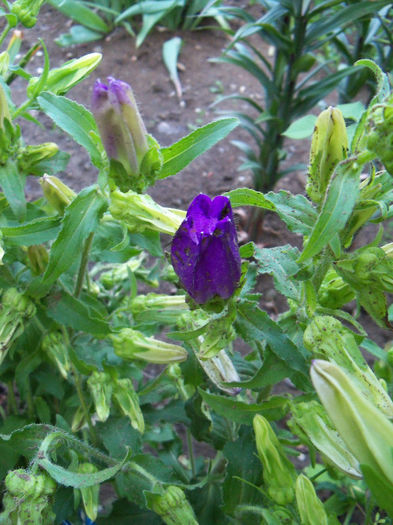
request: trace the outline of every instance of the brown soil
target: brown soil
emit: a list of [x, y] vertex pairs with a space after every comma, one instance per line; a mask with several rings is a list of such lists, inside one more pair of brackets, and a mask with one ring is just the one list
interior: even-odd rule
[[[217, 30], [172, 33], [164, 30], [152, 32], [139, 49], [135, 48], [135, 41], [120, 27], [102, 41], [62, 49], [54, 43], [55, 38], [70, 28], [71, 22], [52, 7], [45, 5], [41, 12], [37, 26], [31, 30], [26, 31], [21, 53], [25, 53], [38, 38], [43, 38], [48, 49], [52, 67], [57, 67], [71, 58], [77, 58], [93, 51], [103, 53], [102, 62], [89, 78], [71, 90], [68, 96], [89, 108], [93, 84], [96, 79], [112, 76], [130, 83], [140, 107], [147, 129], [165, 147], [188, 133], [193, 128], [219, 118], [216, 107], [211, 107], [218, 95], [214, 92], [218, 85], [222, 95], [237, 93], [253, 97], [261, 104], [262, 89], [255, 79], [239, 68], [226, 64], [213, 63], [209, 59], [219, 56], [228, 42], [227, 35]], [[149, 191], [160, 204], [185, 209], [196, 194], [202, 192], [214, 196], [237, 187], [252, 186], [252, 178], [249, 171], [237, 171], [241, 163], [239, 150], [232, 144], [231, 140], [246, 140], [253, 146], [251, 137], [239, 127], [225, 139], [199, 158], [177, 175], [159, 182]], [[52, 121], [41, 114], [39, 118], [44, 125], [44, 130], [26, 121], [21, 122], [23, 135], [27, 143], [33, 144], [48, 141], [56, 141], [61, 149], [72, 155], [66, 173], [60, 175], [63, 180], [77, 191], [96, 181], [97, 171], [90, 163], [87, 153], [69, 137], [54, 127]], [[180, 76], [183, 89], [182, 100], [178, 99], [162, 59], [162, 43], [174, 36], [181, 36], [184, 40], [180, 58], [181, 66]], [[267, 213], [264, 223], [263, 245], [269, 247], [288, 243], [301, 247], [301, 238], [290, 233], [276, 215]], [[308, 160], [309, 140], [286, 142], [287, 157], [283, 168]], [[262, 283], [265, 309], [274, 315], [285, 308], [285, 302], [275, 294], [270, 278], [266, 277]], [[277, 188], [284, 188], [294, 193], [304, 192], [305, 172], [294, 172], [279, 181]], [[25, 80], [17, 79], [12, 85], [13, 102], [20, 103], [25, 99]], [[390, 339], [390, 335], [376, 328], [374, 323], [368, 324], [371, 337], [381, 344]], [[43, 67], [43, 53], [39, 51], [29, 65], [29, 72], [38, 76]], [[28, 197], [32, 200], [41, 196], [41, 189], [35, 178], [31, 177], [27, 183]], [[333, 93], [328, 99], [331, 104], [336, 103], [336, 97]], [[240, 230], [242, 214], [240, 209], [239, 218]], [[229, 107], [221, 104], [219, 110]], [[368, 242], [362, 237], [360, 244]]]

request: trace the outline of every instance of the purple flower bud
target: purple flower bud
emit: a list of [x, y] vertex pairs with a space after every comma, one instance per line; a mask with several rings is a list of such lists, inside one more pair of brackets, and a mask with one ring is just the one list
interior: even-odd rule
[[92, 100], [92, 110], [96, 120], [105, 149], [110, 160], [119, 162], [127, 174], [133, 176], [139, 175], [139, 168], [143, 158], [148, 150], [147, 133], [136, 103], [131, 87], [125, 82], [108, 77], [108, 85], [98, 80], [94, 86]]
[[212, 200], [206, 195], [200, 194], [193, 200], [188, 209], [186, 218], [182, 223], [175, 235], [172, 243], [171, 254], [172, 264], [183, 286], [196, 303], [203, 304], [216, 296], [226, 299], [230, 298], [238, 285], [241, 274], [241, 262], [232, 211], [229, 199], [223, 196], [217, 196]]

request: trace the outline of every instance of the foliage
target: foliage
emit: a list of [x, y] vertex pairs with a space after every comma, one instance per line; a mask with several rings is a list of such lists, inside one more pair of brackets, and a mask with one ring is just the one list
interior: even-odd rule
[[[370, 339], [351, 301], [383, 328], [392, 328], [393, 250], [391, 244], [381, 245], [384, 221], [393, 215], [393, 93], [386, 75], [370, 60], [361, 63], [376, 75], [378, 91], [358, 122], [349, 144], [338, 109], [321, 115], [313, 138], [308, 197], [283, 191], [263, 193], [243, 187], [216, 199], [199, 198], [199, 213], [165, 208], [143, 192], [158, 179], [173, 175], [235, 128], [236, 119], [219, 120], [197, 130], [166, 149], [146, 134], [147, 150], [135, 165], [122, 164], [121, 179], [126, 191], [118, 187], [117, 145], [122, 148], [124, 136], [135, 141], [144, 127], [135, 116], [131, 88], [112, 79], [118, 98], [106, 97], [109, 87], [98, 86], [109, 120], [97, 124], [91, 112], [64, 96], [72, 85], [85, 79], [101, 58], [95, 54], [50, 70], [47, 52], [41, 77], [32, 79], [13, 55], [15, 40], [12, 36], [1, 56], [0, 109], [0, 222], [1, 242], [0, 379], [7, 389], [7, 406], [1, 406], [0, 465], [4, 483], [2, 523], [60, 523], [64, 521], [105, 523], [200, 524], [301, 524], [374, 523], [393, 523], [392, 482], [393, 355]], [[303, 251], [288, 245], [265, 249], [250, 243], [240, 247], [241, 277], [232, 296], [221, 288], [213, 301], [208, 293], [194, 301], [181, 289], [178, 278], [161, 249], [160, 234], [176, 235], [181, 224], [189, 239], [196, 238], [200, 257], [216, 241], [220, 253], [238, 261], [229, 197], [232, 207], [249, 206], [277, 213], [290, 230], [303, 237]], [[25, 118], [38, 123], [42, 112], [88, 152], [97, 171], [97, 183], [76, 194], [55, 175], [66, 168], [67, 159], [54, 143], [31, 145], [22, 140]], [[265, 312], [255, 287], [258, 276], [271, 274], [276, 291], [285, 297], [289, 308], [278, 316]], [[382, 225], [372, 243], [354, 247], [353, 237], [370, 222]], [[33, 202], [27, 201], [24, 188], [27, 176], [40, 176], [44, 196]], [[15, 73], [27, 81], [25, 102], [18, 107], [12, 102], [12, 83]], [[7, 22], [1, 42], [19, 21], [16, 13], [3, 9]], [[209, 270], [216, 261], [204, 259], [202, 286], [209, 287]], [[360, 346], [375, 357], [374, 371], [360, 352]], [[177, 247], [176, 256], [188, 255], [185, 243]], [[231, 288], [239, 275], [231, 274]], [[113, 135], [114, 143], [101, 139]], [[326, 152], [334, 152], [334, 164]]]
[[[264, 192], [272, 189], [280, 178], [288, 172], [300, 168], [295, 164], [285, 171], [280, 167], [286, 155], [283, 149], [283, 133], [295, 119], [304, 115], [345, 80], [349, 97], [358, 90], [368, 72], [367, 68], [353, 68], [354, 61], [368, 55], [370, 45], [376, 45], [381, 53], [384, 47], [375, 34], [381, 28], [386, 29], [385, 39], [391, 36], [382, 18], [391, 5], [389, 1], [363, 2], [332, 1], [311, 2], [307, 0], [287, 1], [261, 1], [266, 14], [255, 19], [247, 9], [235, 8], [224, 8], [224, 12], [231, 13], [244, 23], [236, 32], [231, 32], [231, 42], [221, 57], [214, 60], [235, 65], [254, 77], [261, 86], [264, 101], [260, 103], [253, 97], [241, 94], [222, 97], [219, 101], [238, 100], [252, 112], [237, 110], [230, 113], [239, 118], [242, 126], [249, 133], [256, 145], [256, 150], [244, 141], [235, 141], [247, 159], [239, 169], [252, 169], [255, 190]], [[340, 48], [348, 66], [337, 67], [337, 61], [333, 59], [327, 60], [324, 55], [327, 44]], [[352, 53], [352, 45], [345, 45], [351, 34], [359, 44]], [[365, 31], [370, 31], [367, 47], [361, 47]], [[359, 25], [364, 32], [355, 32]], [[270, 46], [269, 57], [266, 52], [266, 46]], [[390, 60], [388, 50], [385, 59]], [[255, 226], [251, 234], [256, 235]]]

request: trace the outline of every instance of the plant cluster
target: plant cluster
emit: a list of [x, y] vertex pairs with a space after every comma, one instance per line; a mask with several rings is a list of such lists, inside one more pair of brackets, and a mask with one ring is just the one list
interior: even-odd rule
[[[354, 302], [379, 326], [391, 329], [393, 310], [388, 300], [393, 291], [393, 246], [382, 243], [383, 223], [393, 215], [393, 93], [387, 77], [371, 60], [359, 63], [376, 75], [378, 91], [362, 114], [350, 141], [341, 111], [331, 107], [318, 117], [311, 146], [307, 196], [282, 191], [265, 193], [242, 187], [222, 196], [196, 195], [187, 211], [162, 207], [145, 192], [157, 180], [173, 175], [228, 134], [239, 123], [233, 117], [212, 122], [164, 149], [146, 131], [129, 85], [115, 78], [95, 82], [91, 111], [64, 96], [77, 82], [85, 81], [102, 57], [93, 53], [51, 69], [47, 50], [41, 77], [32, 77], [13, 53], [15, 40], [12, 35], [0, 57], [0, 240], [0, 380], [7, 388], [7, 406], [1, 406], [0, 469], [5, 480], [1, 524], [116, 523], [185, 525], [248, 524], [334, 525], [340, 523], [393, 523], [393, 399], [393, 354], [373, 341], [350, 306]], [[66, 167], [67, 158], [54, 143], [26, 144], [23, 139], [24, 118], [37, 122], [43, 112], [87, 151], [98, 173], [97, 182], [76, 194], [55, 175]], [[277, 213], [291, 231], [303, 236], [303, 251], [289, 245], [261, 249], [252, 242], [238, 246], [232, 208], [248, 206]], [[1, 42], [17, 24], [34, 25], [42, 1], [17, 0], [1, 11], [7, 22]], [[288, 309], [277, 317], [264, 312], [255, 286], [259, 275], [271, 274], [276, 291], [287, 299]], [[369, 223], [381, 224], [371, 243], [355, 248], [352, 239]], [[25, 180], [31, 175], [40, 177], [42, 197], [32, 203], [25, 199]], [[26, 80], [26, 101], [17, 107], [13, 102], [11, 84], [15, 74]], [[169, 256], [163, 253], [160, 234], [173, 237]], [[376, 357], [373, 370], [362, 355], [361, 347]], [[195, 441], [204, 446], [196, 453]]]

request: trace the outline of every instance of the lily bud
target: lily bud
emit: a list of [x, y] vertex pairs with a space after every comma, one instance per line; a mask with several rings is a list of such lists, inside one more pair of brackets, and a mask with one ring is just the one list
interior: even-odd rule
[[105, 372], [94, 371], [88, 379], [87, 384], [92, 396], [94, 403], [96, 412], [99, 420], [105, 422], [108, 418], [110, 413], [111, 401], [113, 389], [112, 379], [110, 375]]
[[[87, 516], [93, 523], [96, 519], [98, 514], [99, 500], [99, 494], [100, 488], [99, 484], [79, 489], [81, 494], [84, 508]], [[84, 474], [91, 474], [96, 473], [98, 469], [94, 465], [90, 463], [83, 463], [78, 466], [78, 472]]]
[[311, 144], [308, 180], [306, 190], [311, 199], [316, 203], [320, 203], [323, 199], [331, 177], [337, 164], [347, 157], [348, 143], [346, 128], [343, 116], [340, 110], [336, 108], [329, 107], [318, 116], [315, 126]]
[[65, 209], [72, 201], [75, 198], [76, 194], [73, 190], [64, 184], [61, 180], [54, 176], [44, 175], [40, 180], [40, 182], [44, 195], [47, 200], [52, 206], [59, 214], [63, 215]]
[[118, 332], [110, 335], [116, 353], [120, 358], [132, 360], [137, 358], [147, 362], [158, 364], [167, 364], [175, 362], [180, 362], [186, 360], [188, 355], [185, 349], [178, 345], [164, 342], [154, 338], [145, 336], [143, 333], [129, 328], [123, 328]]
[[174, 486], [168, 486], [165, 490], [163, 494], [145, 493], [148, 504], [148, 508], [158, 514], [167, 525], [198, 525], [194, 512], [185, 495], [181, 488]]
[[3, 498], [3, 511], [0, 515], [0, 522], [15, 525], [22, 523], [53, 523], [55, 519], [55, 515], [52, 511], [52, 503], [53, 495], [56, 489], [56, 484], [50, 476], [45, 472], [38, 474], [34, 474], [26, 470], [20, 469], [8, 473], [5, 480], [5, 486], [7, 491]]
[[96, 120], [106, 152], [111, 163], [111, 174], [122, 191], [126, 191], [133, 188], [132, 179], [138, 178], [142, 161], [149, 149], [146, 129], [138, 109], [131, 87], [123, 81], [108, 77], [108, 85], [97, 80], [94, 86], [92, 101], [92, 110]]
[[268, 489], [269, 496], [277, 503], [281, 505], [286, 505], [292, 502], [294, 498], [295, 469], [292, 463], [288, 460], [276, 435], [267, 420], [262, 415], [256, 415], [253, 420], [253, 424], [256, 440], [256, 444], [259, 458], [263, 466], [263, 475], [264, 481]]
[[36, 24], [39, 11], [45, 0], [15, 0], [11, 6], [11, 13], [17, 16], [18, 20], [24, 27], [29, 28], [33, 27]]
[[233, 294], [239, 283], [241, 272], [241, 262], [235, 225], [231, 205], [229, 199], [223, 196], [217, 196], [212, 200], [206, 195], [200, 194], [193, 200], [188, 209], [186, 218], [181, 224], [173, 239], [171, 250], [171, 261], [183, 287], [197, 304], [203, 304], [218, 296], [223, 299], [229, 299]]
[[112, 216], [125, 224], [130, 232], [142, 233], [147, 230], [151, 230], [173, 235], [179, 227], [185, 215], [184, 211], [163, 207], [158, 204], [147, 194], [140, 194], [129, 190], [126, 194], [116, 190], [111, 193], [110, 212]]
[[25, 323], [36, 314], [36, 307], [29, 299], [14, 288], [9, 288], [3, 293], [0, 316], [0, 366], [3, 361], [13, 341], [23, 333]]
[[57, 366], [62, 376], [67, 379], [69, 373], [71, 368], [68, 349], [64, 339], [60, 332], [50, 332], [43, 337], [42, 342], [42, 349], [48, 356]]
[[48, 262], [49, 258], [47, 250], [44, 245], [40, 244], [41, 245], [32, 245], [27, 248], [28, 263], [32, 271], [35, 275], [40, 275], [44, 273], [46, 269]]
[[385, 415], [369, 401], [350, 378], [347, 373], [335, 364], [320, 360], [314, 360], [311, 369], [311, 379], [318, 395], [329, 416], [348, 448], [357, 459], [361, 465], [366, 465], [370, 467], [384, 480], [393, 483], [393, 465], [391, 459], [393, 444], [393, 425]]
[[128, 378], [117, 379], [113, 394], [121, 410], [130, 420], [132, 426], [142, 434], [144, 433], [145, 425], [143, 415], [139, 403], [139, 399], [137, 394], [134, 389], [132, 380]]
[[318, 523], [318, 525], [328, 525], [328, 517], [322, 503], [318, 497], [311, 481], [305, 476], [302, 474], [297, 477], [295, 488], [297, 506], [299, 512], [301, 525], [314, 525]]
[[307, 327], [304, 333], [304, 345], [316, 356], [334, 363], [343, 368], [367, 398], [379, 408], [383, 413], [389, 417], [393, 417], [393, 402], [364, 359], [359, 349], [353, 334], [338, 321], [334, 318], [329, 316], [317, 316], [313, 320]]
[[166, 295], [162, 294], [148, 293], [150, 294], [136, 296], [132, 301], [131, 306], [131, 310], [134, 315], [147, 310], [154, 309], [163, 309], [167, 308], [183, 310], [181, 309], [187, 309], [187, 306], [184, 295]]

